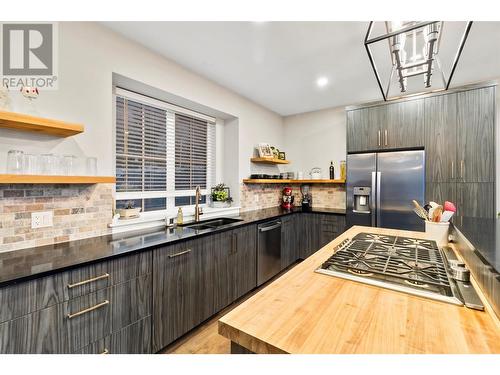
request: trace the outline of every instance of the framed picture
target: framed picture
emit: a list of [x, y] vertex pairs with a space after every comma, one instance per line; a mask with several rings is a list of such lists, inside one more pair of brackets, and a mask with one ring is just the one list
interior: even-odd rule
[[258, 147], [257, 147], [259, 155], [259, 157], [264, 158], [273, 158], [273, 153], [269, 144], [265, 143], [259, 143]]
[[286, 160], [286, 156], [285, 152], [281, 152], [281, 150], [278, 155], [278, 159], [282, 160]]

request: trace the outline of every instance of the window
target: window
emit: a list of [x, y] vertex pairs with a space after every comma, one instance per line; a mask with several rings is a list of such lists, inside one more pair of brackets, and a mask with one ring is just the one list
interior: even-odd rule
[[194, 205], [195, 186], [200, 186], [202, 190], [202, 203], [206, 202], [207, 189], [214, 185], [215, 175], [215, 119], [180, 107], [121, 89], [116, 88], [116, 174], [117, 208], [125, 207], [130, 203], [146, 212], [167, 210], [179, 206]]

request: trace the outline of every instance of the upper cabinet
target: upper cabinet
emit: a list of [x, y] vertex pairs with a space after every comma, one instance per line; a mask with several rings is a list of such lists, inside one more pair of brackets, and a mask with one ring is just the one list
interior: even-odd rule
[[372, 151], [381, 150], [423, 146], [424, 142], [424, 128], [423, 123], [424, 107], [423, 100], [418, 99], [405, 102], [356, 109], [347, 111], [347, 152], [353, 152]]
[[424, 126], [422, 120], [424, 116], [424, 102], [421, 98], [407, 101], [396, 103], [385, 106], [386, 112], [386, 121], [381, 128], [383, 141], [381, 148], [387, 149], [396, 148], [419, 147], [424, 145]]
[[488, 87], [480, 89], [457, 93], [457, 178], [462, 182], [495, 182], [495, 87]]
[[381, 115], [380, 107], [370, 107], [353, 110], [347, 112], [347, 151], [352, 152], [373, 150], [378, 148], [381, 142], [380, 124], [382, 120], [380, 115]]
[[457, 94], [449, 94], [429, 97], [424, 99], [425, 107], [424, 124], [426, 160], [426, 182], [452, 182], [456, 180], [457, 172], [457, 163], [456, 159], [457, 143]]

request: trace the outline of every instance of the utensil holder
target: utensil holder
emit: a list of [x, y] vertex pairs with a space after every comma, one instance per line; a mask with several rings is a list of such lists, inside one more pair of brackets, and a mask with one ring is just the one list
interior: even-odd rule
[[449, 222], [437, 222], [425, 221], [425, 229], [426, 237], [437, 242], [438, 246], [444, 246], [448, 244]]

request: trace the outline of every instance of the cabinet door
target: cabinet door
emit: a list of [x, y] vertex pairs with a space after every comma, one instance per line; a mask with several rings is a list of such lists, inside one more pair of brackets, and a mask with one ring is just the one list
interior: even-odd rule
[[0, 324], [0, 354], [54, 354], [60, 352], [61, 340], [59, 327], [60, 323], [61, 305], [55, 305], [18, 318], [14, 320], [4, 322]]
[[231, 288], [231, 299], [228, 304], [239, 298], [253, 289], [257, 286], [257, 226], [253, 225], [249, 225], [235, 230], [230, 233], [232, 243], [229, 257], [230, 273], [230, 283], [220, 283], [218, 288], [225, 289]]
[[320, 215], [315, 214], [311, 213], [302, 214], [301, 220], [302, 224], [301, 251], [300, 258], [305, 259], [311, 255], [319, 249], [321, 244], [321, 220]]
[[286, 217], [282, 217], [281, 248], [281, 268], [285, 269], [299, 259], [299, 237], [297, 227], [297, 218], [301, 218], [301, 214], [297, 215], [293, 215]]
[[406, 101], [387, 105], [383, 107], [387, 111], [386, 116], [387, 120], [386, 124], [381, 124], [382, 130], [382, 149], [398, 148], [417, 147], [424, 145], [424, 105], [423, 100], [419, 99]]
[[495, 87], [489, 87], [487, 88], [477, 89], [458, 93], [458, 122], [457, 141], [458, 147], [457, 151], [458, 173], [459, 180], [462, 182], [495, 182], [495, 121]]
[[458, 205], [456, 187], [456, 183], [450, 182], [426, 182], [426, 191], [425, 198], [426, 202], [433, 201], [443, 205], [445, 201], [450, 201]]
[[201, 314], [197, 308], [199, 303], [197, 300], [199, 292], [211, 288], [202, 284], [203, 276], [199, 274], [199, 266], [202, 262], [204, 249], [203, 242], [190, 241], [158, 249], [153, 251], [153, 351], [157, 352], [201, 322]]
[[457, 94], [449, 94], [431, 97], [424, 99], [425, 111], [425, 142], [426, 164], [426, 182], [452, 182], [456, 180], [457, 174], [457, 163], [456, 159], [457, 143]]
[[321, 225], [321, 233], [320, 248], [326, 245], [337, 237], [345, 231], [345, 217], [338, 215], [329, 215], [324, 214], [320, 215]]
[[379, 148], [381, 140], [380, 126], [384, 121], [384, 110], [382, 105], [378, 107], [372, 107], [353, 110], [347, 112], [347, 151], [349, 152], [375, 150]]
[[495, 194], [494, 183], [457, 183], [457, 189], [458, 201], [457, 214], [461, 216], [478, 217], [491, 218], [495, 217]]

